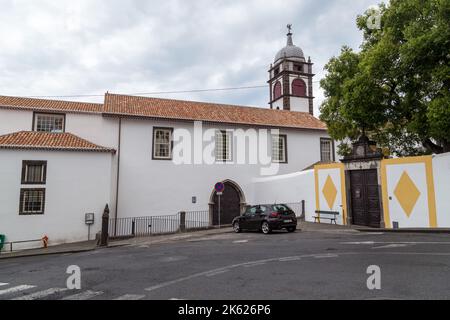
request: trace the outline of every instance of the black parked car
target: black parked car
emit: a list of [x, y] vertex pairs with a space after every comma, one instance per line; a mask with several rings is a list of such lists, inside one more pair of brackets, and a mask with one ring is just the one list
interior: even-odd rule
[[297, 219], [294, 212], [285, 204], [271, 204], [269, 205], [259, 205], [248, 207], [243, 215], [235, 218], [232, 223], [233, 228], [236, 233], [239, 233], [244, 230], [256, 230], [261, 231], [265, 234], [269, 234], [274, 230], [278, 230], [285, 229], [289, 232], [295, 232], [297, 228]]

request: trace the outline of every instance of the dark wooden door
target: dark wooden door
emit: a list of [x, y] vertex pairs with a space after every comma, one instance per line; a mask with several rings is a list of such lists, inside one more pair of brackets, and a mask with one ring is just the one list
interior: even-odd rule
[[[222, 195], [220, 201], [220, 208], [221, 206], [220, 215], [220, 224], [223, 225], [231, 224], [234, 218], [240, 215], [240, 197], [239, 193], [233, 185], [225, 183], [225, 190]], [[214, 198], [213, 217], [213, 225], [219, 225], [219, 201], [217, 193]]]
[[378, 185], [377, 170], [356, 170], [350, 172], [351, 194], [352, 213], [353, 219], [353, 224], [358, 225], [374, 227], [380, 227], [380, 220], [381, 216], [380, 207], [380, 202]]

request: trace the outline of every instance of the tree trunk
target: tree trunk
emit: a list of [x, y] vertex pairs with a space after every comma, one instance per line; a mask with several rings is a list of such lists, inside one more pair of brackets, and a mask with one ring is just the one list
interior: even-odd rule
[[450, 152], [450, 141], [444, 141], [443, 144], [443, 153]]
[[427, 138], [422, 143], [425, 148], [429, 151], [435, 154], [439, 154], [445, 152], [444, 149], [445, 148], [434, 143], [431, 139]]

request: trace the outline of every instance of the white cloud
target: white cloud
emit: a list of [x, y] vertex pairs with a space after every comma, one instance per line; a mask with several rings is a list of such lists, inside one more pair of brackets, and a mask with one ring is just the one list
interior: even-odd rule
[[[82, 0], [78, 1], [60, 0], [0, 0], [0, 95], [42, 95], [101, 94], [106, 91], [123, 93], [184, 90], [220, 87], [233, 87], [265, 84], [268, 77], [267, 70], [277, 51], [285, 45], [286, 23], [294, 23], [294, 40], [315, 63], [316, 81], [323, 77], [323, 66], [332, 55], [338, 54], [341, 46], [347, 44], [357, 48], [361, 38], [355, 24], [356, 15], [361, 13], [373, 4], [372, 0], [353, 1], [349, 0], [325, 1], [304, 0], [274, 1], [177, 0], [155, 1], [127, 0]], [[243, 91], [166, 95], [165, 97], [252, 105], [267, 106], [269, 92], [268, 88]], [[316, 82], [316, 110], [323, 98]]]

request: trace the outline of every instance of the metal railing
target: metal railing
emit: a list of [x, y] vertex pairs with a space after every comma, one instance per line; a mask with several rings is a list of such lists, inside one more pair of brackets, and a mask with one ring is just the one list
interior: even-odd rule
[[209, 228], [211, 225], [210, 213], [207, 209], [206, 211], [189, 211], [185, 213], [185, 220], [186, 230], [195, 229], [202, 229]]
[[297, 218], [304, 218], [305, 216], [305, 203], [307, 203], [303, 200], [304, 201], [293, 203], [286, 203], [286, 205], [290, 207], [295, 213]]
[[5, 242], [2, 244], [3, 246], [0, 250], [0, 252], [5, 250], [6, 247], [9, 247], [9, 252], [13, 252], [13, 245], [18, 245], [28, 243], [35, 243], [40, 242], [42, 243], [42, 247], [39, 248], [45, 248], [45, 245], [42, 239], [37, 239], [39, 240], [29, 240], [19, 241], [9, 242]]
[[142, 237], [155, 235], [170, 234], [187, 231], [195, 229], [205, 229], [210, 227], [210, 222], [209, 211], [190, 211], [188, 212], [181, 212], [174, 215], [154, 216], [136, 217], [112, 219], [109, 220], [109, 237], [114, 238], [137, 237]]

